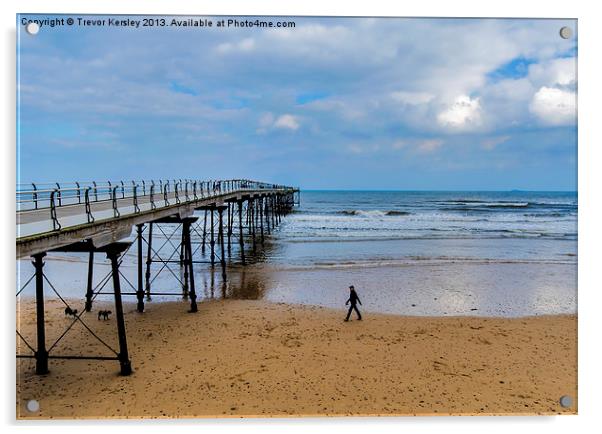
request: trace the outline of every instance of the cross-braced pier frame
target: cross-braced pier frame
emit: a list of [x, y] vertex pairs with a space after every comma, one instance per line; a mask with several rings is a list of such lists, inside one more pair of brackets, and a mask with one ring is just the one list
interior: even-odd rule
[[[244, 180], [208, 181], [182, 180], [160, 180], [156, 181], [91, 183], [18, 185], [17, 194], [17, 259], [31, 257], [34, 273], [17, 292], [18, 297], [29, 284], [35, 284], [36, 328], [36, 344], [29, 342], [17, 329], [17, 334], [29, 352], [16, 357], [36, 359], [36, 374], [49, 373], [49, 359], [115, 360], [120, 362], [121, 374], [129, 375], [132, 371], [128, 350], [122, 299], [123, 295], [136, 297], [138, 313], [144, 312], [145, 304], [155, 296], [179, 296], [190, 302], [188, 313], [198, 312], [194, 270], [196, 264], [220, 268], [223, 281], [227, 279], [228, 263], [237, 262], [244, 265], [249, 261], [245, 250], [255, 252], [299, 201], [299, 190], [292, 187]], [[88, 254], [87, 280], [82, 309], [73, 309], [44, 273], [44, 258], [48, 252], [75, 252]], [[86, 324], [84, 314], [94, 309], [95, 299], [101, 294], [114, 296], [114, 317], [119, 348], [114, 349], [102, 339]], [[111, 352], [113, 356], [55, 354], [57, 345], [78, 323]], [[47, 346], [44, 295], [49, 289], [65, 304], [65, 311], [74, 312], [71, 322], [55, 342]], [[137, 282], [130, 282], [119, 269], [123, 258], [130, 250], [135, 251]], [[110, 271], [94, 286], [95, 259], [104, 254], [110, 264]], [[156, 280], [161, 273], [169, 275], [170, 279]], [[164, 287], [170, 280], [179, 290]], [[113, 292], [107, 292], [108, 283], [112, 282]], [[127, 287], [122, 291], [122, 281]]]

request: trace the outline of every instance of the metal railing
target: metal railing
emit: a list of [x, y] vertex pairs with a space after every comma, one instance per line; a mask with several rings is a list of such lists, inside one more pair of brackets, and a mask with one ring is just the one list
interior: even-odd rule
[[276, 191], [293, 190], [292, 187], [243, 179], [221, 180], [161, 179], [162, 180], [121, 181], [57, 183], [43, 183], [17, 184], [16, 199], [17, 213], [29, 212], [39, 210], [49, 209], [54, 229], [57, 230], [61, 228], [56, 212], [58, 208], [80, 205], [84, 205], [88, 223], [95, 222], [92, 213], [92, 203], [111, 202], [114, 217], [120, 217], [119, 206], [133, 206], [134, 213], [139, 213], [141, 199], [148, 200], [151, 210], [176, 204], [186, 203], [219, 196], [238, 191], [267, 189]]

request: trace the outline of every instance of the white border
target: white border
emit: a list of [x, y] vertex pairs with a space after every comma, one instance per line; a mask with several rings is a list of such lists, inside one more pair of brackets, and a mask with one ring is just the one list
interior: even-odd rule
[[[291, 1], [263, 0], [195, 3], [189, 0], [143, 1], [106, 0], [102, 1], [32, 0], [6, 0], [0, 3], [3, 36], [2, 53], [2, 129], [5, 138], [2, 150], [3, 173], [2, 186], [3, 197], [0, 272], [4, 279], [2, 291], [2, 332], [3, 342], [0, 372], [4, 381], [0, 394], [3, 424], [11, 431], [18, 428], [27, 432], [63, 433], [86, 430], [86, 434], [121, 428], [154, 432], [177, 429], [190, 432], [202, 429], [234, 431], [243, 428], [256, 433], [281, 432], [284, 428], [289, 432], [329, 432], [336, 428], [350, 433], [364, 431], [397, 432], [403, 429], [413, 432], [437, 432], [462, 433], [477, 432], [506, 433], [511, 430], [553, 433], [586, 432], [593, 430], [600, 401], [601, 340], [599, 336], [602, 285], [596, 271], [600, 256], [602, 219], [598, 189], [602, 187], [600, 149], [602, 142], [600, 135], [601, 118], [599, 105], [601, 100], [599, 81], [602, 77], [600, 65], [600, 47], [602, 22], [591, 1], [561, 1], [529, 2], [522, 0], [500, 0], [495, 3], [469, 0], [402, 2], [372, 0], [359, 4], [342, 1], [327, 1], [297, 0]], [[15, 382], [14, 335], [15, 315], [13, 293], [15, 285], [15, 207], [14, 202], [15, 160], [15, 17], [16, 12], [45, 13], [92, 13], [268, 15], [424, 16], [503, 17], [579, 18], [579, 294], [579, 416], [552, 417], [392, 418], [344, 418], [328, 419], [177, 421], [113, 421], [73, 423], [63, 422], [48, 425], [14, 423], [14, 386]]]

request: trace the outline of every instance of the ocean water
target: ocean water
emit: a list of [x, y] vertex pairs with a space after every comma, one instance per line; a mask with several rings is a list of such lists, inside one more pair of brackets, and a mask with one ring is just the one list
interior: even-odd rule
[[[303, 192], [301, 206], [286, 220], [277, 241], [293, 244], [321, 243], [321, 248], [288, 247], [284, 256], [270, 258], [286, 264], [300, 260], [302, 254], [309, 263], [319, 264], [321, 259], [362, 260], [371, 262], [379, 260], [403, 261], [437, 259], [465, 259], [564, 260], [576, 252], [577, 228], [577, 196], [573, 193], [535, 192], [315, 192]], [[497, 243], [485, 240], [516, 240], [509, 243]], [[484, 240], [477, 243], [463, 243], [459, 240]], [[334, 243], [334, 247], [324, 247], [328, 243]], [[499, 247], [506, 244], [511, 250]]]
[[[343, 309], [349, 285], [353, 284], [359, 292], [363, 311], [410, 315], [438, 315], [520, 316], [565, 313], [575, 313], [577, 308], [577, 194], [562, 192], [422, 192], [369, 191], [302, 191], [299, 205], [255, 253], [250, 248], [247, 254], [250, 264], [245, 267], [236, 264], [239, 253], [234, 245], [231, 254], [234, 263], [228, 268], [228, 281], [222, 282], [219, 269], [200, 264], [194, 271], [200, 298], [263, 298], [271, 301], [317, 305]], [[46, 271], [68, 295], [82, 297], [86, 279], [85, 255], [52, 254]], [[177, 291], [176, 271], [171, 274], [164, 270], [154, 283], [154, 289]], [[135, 252], [128, 252], [121, 268], [125, 279], [136, 283]], [[99, 259], [97, 267], [99, 277], [109, 268]], [[31, 270], [23, 263], [22, 281]], [[160, 234], [153, 234], [155, 241], [168, 238]], [[196, 259], [207, 259], [198, 250]], [[165, 242], [165, 253], [169, 254], [170, 245]], [[160, 296], [152, 302], [168, 299]]]

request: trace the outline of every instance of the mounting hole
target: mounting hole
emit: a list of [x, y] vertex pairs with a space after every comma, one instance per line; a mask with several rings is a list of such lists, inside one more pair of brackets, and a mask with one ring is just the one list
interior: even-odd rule
[[29, 400], [26, 405], [26, 409], [30, 412], [34, 413], [39, 411], [40, 407], [40, 405], [38, 401], [34, 399], [35, 400]]
[[26, 26], [26, 31], [31, 35], [35, 35], [39, 32], [40, 28], [40, 27], [37, 23], [33, 22], [29, 22]]
[[559, 401], [561, 406], [565, 408], [571, 407], [573, 402], [572, 398], [570, 396], [566, 395], [565, 395], [561, 397]]
[[571, 28], [566, 26], [564, 27], [562, 27], [559, 32], [560, 36], [564, 39], [570, 39], [573, 33]]

